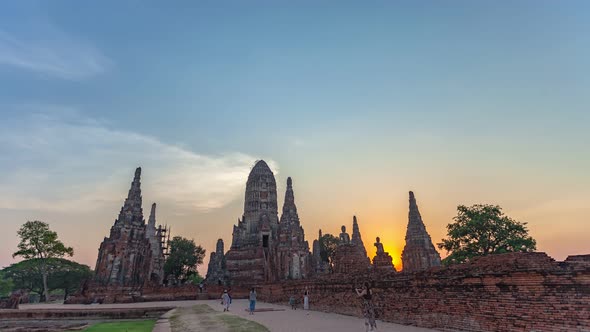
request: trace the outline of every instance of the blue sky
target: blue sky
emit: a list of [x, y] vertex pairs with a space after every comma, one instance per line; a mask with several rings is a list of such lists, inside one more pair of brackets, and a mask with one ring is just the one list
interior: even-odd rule
[[[550, 238], [550, 221], [561, 216], [569, 223], [559, 241], [575, 242], [580, 235], [574, 230], [587, 222], [590, 180], [589, 126], [590, 82], [590, 3], [582, 1], [524, 1], [500, 3], [493, 1], [321, 2], [253, 1], [216, 2], [180, 1], [173, 4], [141, 1], [104, 1], [89, 3], [71, 1], [22, 1], [0, 3], [0, 188], [0, 219], [14, 229], [30, 218], [53, 219], [58, 229], [81, 218], [96, 226], [97, 239], [106, 234], [126, 192], [134, 166], [143, 165], [153, 200], [163, 201], [164, 217], [175, 221], [188, 237], [197, 237], [198, 219], [224, 225], [201, 240], [211, 250], [218, 236], [228, 239], [232, 223], [239, 215], [246, 173], [255, 159], [270, 159], [281, 184], [288, 174], [301, 186], [301, 204], [307, 207], [309, 234], [315, 234], [318, 227], [336, 227], [346, 215], [362, 212], [371, 217], [371, 236], [381, 228], [392, 235], [381, 238], [395, 242], [403, 231], [407, 190], [419, 188], [431, 201], [434, 238], [441, 237], [458, 203], [492, 201], [511, 209], [507, 213], [538, 222], [541, 248], [562, 255]], [[91, 266], [98, 239], [89, 243], [84, 258]], [[395, 220], [396, 226], [382, 227], [384, 220]], [[563, 251], [590, 250], [576, 245]], [[11, 250], [12, 242], [0, 248], [2, 253]], [[341, 212], [342, 201], [351, 208]], [[0, 257], [0, 266], [11, 259]]]

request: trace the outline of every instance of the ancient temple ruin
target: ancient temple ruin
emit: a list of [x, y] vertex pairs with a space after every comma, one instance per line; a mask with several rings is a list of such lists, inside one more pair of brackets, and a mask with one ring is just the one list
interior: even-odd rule
[[165, 252], [164, 254], [165, 245], [164, 240], [167, 229], [160, 225], [156, 227], [156, 203], [153, 203], [151, 209], [146, 229], [146, 237], [150, 244], [151, 253], [150, 274], [150, 281], [156, 284], [161, 284], [164, 279], [164, 274]]
[[320, 243], [322, 236], [322, 232], [320, 228], [318, 238], [313, 241], [312, 261], [311, 263], [312, 265], [313, 274], [320, 275], [329, 272], [329, 266], [328, 262], [324, 260], [321, 256], [321, 250]]
[[225, 285], [227, 282], [227, 276], [226, 263], [224, 251], [224, 243], [222, 239], [218, 239], [216, 245], [216, 250], [210, 254], [210, 259], [208, 265], [207, 273], [205, 279], [207, 284], [216, 285]]
[[362, 240], [356, 216], [353, 216], [353, 230], [352, 235], [351, 244], [356, 245], [360, 253], [361, 251], [364, 258], [367, 256], [366, 249]]
[[382, 243], [381, 242], [378, 236], [374, 245], [376, 248], [376, 254], [373, 259], [373, 270], [381, 272], [395, 272], [396, 270], [393, 264], [393, 260], [389, 253], [385, 251]]
[[406, 244], [402, 253], [403, 272], [414, 272], [428, 269], [428, 268], [441, 265], [441, 259], [439, 254], [436, 250], [422, 220], [413, 192], [409, 191], [409, 210], [407, 232], [405, 238]]
[[334, 272], [339, 273], [346, 273], [363, 272], [368, 270], [370, 266], [370, 261], [366, 253], [366, 249], [363, 243], [360, 232], [356, 216], [353, 216], [353, 227], [352, 240], [346, 231], [346, 227], [342, 226], [342, 231], [339, 236], [340, 242], [334, 254]]
[[287, 180], [287, 187], [284, 200], [282, 214], [280, 219], [278, 235], [278, 247], [277, 247], [279, 279], [299, 279], [308, 277], [310, 273], [310, 262], [311, 258], [309, 250], [309, 245], [305, 238], [304, 231], [300, 223], [295, 202], [292, 184], [292, 180], [289, 176]]
[[294, 199], [292, 180], [288, 178], [282, 216], [279, 221], [276, 182], [273, 173], [265, 161], [261, 160], [255, 164], [250, 173], [247, 181], [245, 194], [244, 213], [233, 230], [231, 247], [225, 256], [227, 274], [231, 284], [244, 285], [288, 279], [297, 279], [307, 277], [310, 270], [310, 256], [308, 243], [305, 241], [303, 229], [300, 224]]
[[149, 283], [161, 284], [163, 279], [164, 252], [161, 243], [161, 227], [155, 228], [155, 203], [152, 207], [149, 224], [146, 225], [143, 215], [141, 189], [140, 184], [141, 168], [137, 168], [127, 197], [117, 219], [111, 228], [109, 237], [105, 237], [100, 246], [95, 271], [95, 280], [99, 285], [140, 287]]

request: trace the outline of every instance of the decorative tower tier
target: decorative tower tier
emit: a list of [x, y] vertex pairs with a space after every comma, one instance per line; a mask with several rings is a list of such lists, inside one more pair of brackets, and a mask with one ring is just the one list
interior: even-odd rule
[[277, 280], [277, 272], [274, 254], [277, 246], [278, 221], [278, 210], [276, 182], [273, 173], [264, 161], [260, 160], [253, 167], [248, 177], [245, 193], [244, 213], [242, 219], [238, 219], [238, 224], [233, 226], [232, 243], [230, 249], [225, 256], [227, 271], [232, 284], [240, 284], [244, 285]]
[[309, 250], [309, 245], [305, 238], [304, 231], [301, 226], [295, 203], [293, 188], [290, 176], [287, 180], [287, 186], [284, 203], [279, 225], [278, 242], [277, 252], [278, 256], [278, 270], [280, 279], [297, 279], [306, 278], [311, 273], [311, 258]]
[[440, 255], [436, 250], [422, 220], [413, 192], [409, 191], [409, 211], [407, 231], [405, 238], [406, 244], [402, 253], [403, 272], [414, 272], [428, 269], [428, 268], [441, 265]]
[[[137, 168], [127, 197], [117, 219], [111, 228], [109, 237], [105, 237], [100, 246], [95, 271], [95, 280], [102, 285], [134, 286], [142, 286], [151, 280], [153, 264], [152, 258], [153, 254], [142, 210], [142, 200], [140, 184], [141, 168]], [[154, 282], [161, 282], [159, 272], [157, 270]], [[153, 220], [155, 225], [155, 205], [153, 211]]]

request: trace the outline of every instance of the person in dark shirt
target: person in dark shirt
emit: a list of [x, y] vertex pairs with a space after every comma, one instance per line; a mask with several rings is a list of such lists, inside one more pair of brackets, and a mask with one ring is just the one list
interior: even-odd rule
[[363, 287], [355, 289], [357, 296], [363, 300], [363, 315], [365, 319], [365, 323], [366, 331], [374, 331], [375, 328], [376, 330], [375, 313], [374, 306], [372, 300], [372, 295], [371, 288], [368, 282], [365, 282]]

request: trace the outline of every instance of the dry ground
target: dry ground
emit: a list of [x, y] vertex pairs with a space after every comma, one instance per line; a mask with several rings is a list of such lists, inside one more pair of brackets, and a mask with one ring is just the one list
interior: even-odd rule
[[232, 314], [223, 313], [212, 309], [208, 304], [200, 304], [190, 307], [182, 307], [175, 309], [170, 318], [170, 323], [172, 332], [268, 332], [269, 330], [258, 323], [244, 319]]
[[[363, 319], [355, 317], [315, 311], [293, 310], [286, 306], [264, 303], [257, 303], [257, 308], [283, 309], [283, 311], [260, 312], [250, 317], [245, 310], [248, 306], [248, 300], [234, 300], [230, 309], [230, 313], [248, 320], [252, 320], [261, 324], [273, 332], [306, 332], [310, 331], [341, 332], [361, 332], [365, 330]], [[157, 307], [173, 305], [179, 308], [189, 308], [199, 304], [207, 304], [214, 310], [222, 313], [222, 307], [219, 300], [206, 300], [204, 301], [147, 302], [141, 303], [95, 305], [73, 305], [51, 304], [21, 305], [22, 308], [57, 308], [65, 310], [77, 308], [85, 308], [97, 306], [108, 308], [130, 308]], [[377, 321], [378, 332], [430, 332], [434, 330]], [[198, 314], [192, 318], [199, 318]]]

